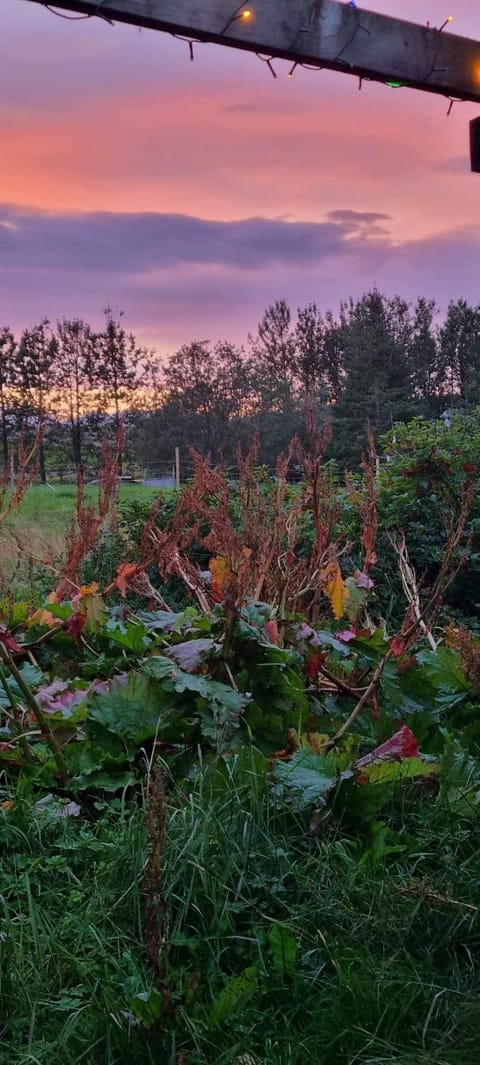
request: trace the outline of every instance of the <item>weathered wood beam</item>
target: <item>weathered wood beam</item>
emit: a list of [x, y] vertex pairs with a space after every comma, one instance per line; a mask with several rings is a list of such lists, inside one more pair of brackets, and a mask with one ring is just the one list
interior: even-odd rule
[[[251, 51], [265, 56], [285, 58], [289, 62], [336, 70], [372, 80], [397, 84], [458, 99], [480, 102], [480, 42], [456, 36], [450, 33], [364, 10], [359, 6], [336, 0], [255, 0], [236, 6], [235, 0], [87, 0], [49, 0], [55, 8], [91, 15], [102, 15], [108, 19]], [[45, 4], [46, 0], [19, 0], [24, 2]]]

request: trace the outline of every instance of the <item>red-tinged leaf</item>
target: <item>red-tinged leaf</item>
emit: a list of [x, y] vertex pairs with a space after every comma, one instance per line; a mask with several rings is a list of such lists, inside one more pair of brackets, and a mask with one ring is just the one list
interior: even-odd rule
[[396, 636], [391, 639], [389, 646], [392, 653], [395, 657], [401, 657], [405, 653], [406, 647], [406, 643], [400, 636]]
[[407, 758], [419, 758], [420, 754], [416, 738], [408, 726], [404, 726], [388, 740], [376, 748], [369, 754], [358, 760], [356, 764], [357, 769], [366, 767], [367, 765], [384, 760], [391, 760], [400, 761]]
[[49, 611], [43, 608], [39, 608], [30, 616], [27, 623], [29, 626], [34, 625], [51, 628], [58, 625], [58, 619]]
[[369, 590], [374, 587], [374, 583], [372, 579], [366, 574], [362, 572], [357, 569], [354, 573], [354, 578], [356, 586], [360, 589]]
[[317, 679], [320, 666], [325, 658], [324, 652], [314, 651], [309, 658], [307, 664], [307, 676], [311, 682], [315, 682]]
[[118, 569], [115, 583], [122, 596], [125, 597], [129, 586], [129, 582], [137, 575], [140, 570], [140, 566], [136, 563], [122, 563]]
[[215, 643], [213, 639], [207, 638], [199, 638], [179, 643], [170, 647], [165, 653], [169, 657], [173, 659], [185, 671], [191, 673], [197, 672], [205, 663], [205, 657], [209, 655], [215, 648]]
[[21, 652], [22, 648], [18, 645], [11, 633], [7, 630], [5, 626], [0, 626], [0, 642], [5, 646], [8, 651], [15, 653]]
[[337, 639], [341, 640], [343, 642], [347, 643], [356, 638], [357, 636], [357, 631], [353, 629], [347, 629], [342, 631], [335, 634]]
[[279, 645], [279, 638], [278, 625], [276, 620], [271, 620], [265, 623], [265, 629], [272, 644]]
[[86, 613], [82, 611], [75, 611], [66, 622], [66, 631], [78, 641], [79, 643], [81, 635], [86, 623]]
[[77, 705], [85, 700], [92, 693], [106, 693], [109, 689], [109, 682], [96, 680], [91, 683], [87, 689], [76, 689], [71, 692], [68, 682], [58, 678], [48, 685], [41, 687], [36, 693], [36, 699], [44, 713], [52, 714], [61, 713], [63, 717], [68, 717]]

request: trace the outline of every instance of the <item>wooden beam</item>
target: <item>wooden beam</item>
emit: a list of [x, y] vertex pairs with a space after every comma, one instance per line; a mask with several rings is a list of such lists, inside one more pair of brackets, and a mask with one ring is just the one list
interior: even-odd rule
[[[480, 42], [452, 35], [447, 27], [443, 31], [364, 10], [359, 6], [336, 0], [256, 0], [236, 7], [235, 0], [92, 0], [50, 0], [51, 5], [59, 9], [91, 15], [237, 48], [298, 63], [335, 70], [372, 80], [401, 85], [458, 99], [480, 102]], [[46, 0], [19, 0], [24, 2], [45, 4]], [[250, 18], [241, 14], [248, 10]]]

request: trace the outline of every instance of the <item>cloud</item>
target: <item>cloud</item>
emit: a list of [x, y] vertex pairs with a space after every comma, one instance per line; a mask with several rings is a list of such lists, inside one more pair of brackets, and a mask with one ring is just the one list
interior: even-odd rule
[[387, 214], [378, 212], [368, 211], [361, 212], [349, 209], [338, 209], [328, 212], [326, 217], [352, 235], [357, 235], [365, 239], [387, 236], [388, 230], [385, 226], [378, 225], [379, 222], [387, 221], [391, 221], [391, 216]]
[[97, 324], [106, 305], [124, 310], [128, 327], [134, 329], [140, 340], [165, 352], [195, 337], [242, 342], [254, 329], [268, 303], [285, 296], [293, 309], [314, 299], [321, 308], [336, 310], [341, 299], [359, 296], [376, 283], [390, 296], [398, 292], [412, 302], [420, 295], [435, 298], [442, 308], [452, 299], [463, 297], [476, 304], [480, 298], [480, 227], [459, 227], [431, 237], [401, 242], [390, 238], [384, 227], [395, 220], [382, 212], [342, 208], [329, 212], [324, 221], [303, 222], [261, 217], [224, 222], [177, 214], [92, 212], [72, 214], [21, 208], [6, 204], [0, 207], [0, 325], [8, 323], [18, 331], [41, 317], [80, 316]]
[[[328, 257], [341, 255], [348, 236], [363, 227], [365, 223], [353, 223], [350, 217], [333, 221], [307, 223], [264, 218], [250, 218], [228, 222], [209, 220], [175, 214], [93, 212], [73, 214], [58, 213], [0, 205], [0, 265], [12, 269], [22, 268], [79, 272], [85, 271], [135, 274], [187, 264], [220, 265], [242, 269], [266, 268], [276, 264], [304, 265], [318, 262]], [[369, 219], [366, 227], [377, 229]], [[350, 216], [355, 212], [338, 212]], [[373, 219], [384, 217], [373, 215]]]

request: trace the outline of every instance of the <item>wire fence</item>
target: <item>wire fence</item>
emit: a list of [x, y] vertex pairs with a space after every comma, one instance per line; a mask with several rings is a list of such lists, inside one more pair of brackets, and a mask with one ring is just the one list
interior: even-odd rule
[[[119, 477], [120, 482], [124, 484], [137, 484], [159, 489], [176, 487], [189, 481], [195, 473], [195, 465], [189, 454], [180, 453], [173, 460], [144, 466], [134, 463], [125, 463]], [[47, 470], [47, 483], [52, 487], [63, 485], [74, 485], [77, 481], [77, 473], [75, 469], [58, 468]], [[291, 464], [286, 474], [286, 482], [293, 485], [300, 483], [305, 477], [300, 465]], [[83, 468], [83, 479], [86, 484], [97, 484], [101, 475], [101, 469], [92, 466]], [[240, 479], [241, 473], [239, 465], [218, 462], [232, 483], [236, 483]], [[267, 476], [276, 477], [275, 466], [266, 465], [258, 468]], [[377, 458], [377, 476], [381, 467], [393, 460], [391, 456], [385, 457]]]

